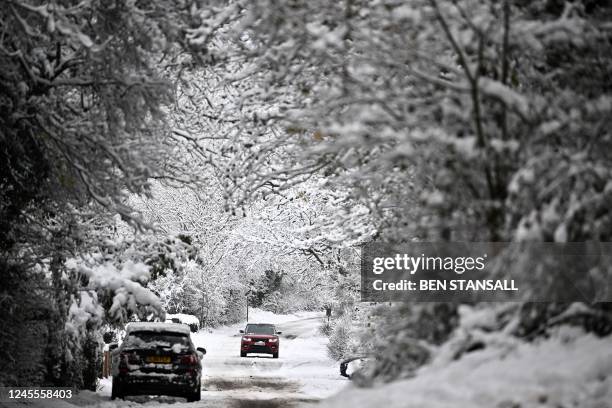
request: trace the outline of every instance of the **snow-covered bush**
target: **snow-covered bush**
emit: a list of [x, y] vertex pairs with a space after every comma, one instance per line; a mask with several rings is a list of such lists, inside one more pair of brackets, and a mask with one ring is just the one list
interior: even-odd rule
[[50, 339], [49, 335], [51, 326], [49, 321], [55, 312], [55, 307], [47, 289], [49, 286], [43, 273], [27, 269], [22, 265], [9, 263], [0, 258], [0, 328], [2, 335], [0, 335], [0, 383], [4, 386], [17, 386], [31, 384], [42, 384], [45, 379], [46, 350]]
[[369, 309], [367, 305], [359, 302], [359, 275], [353, 260], [348, 255], [346, 261], [339, 270], [339, 275], [335, 279], [333, 288], [334, 294], [325, 300], [324, 306], [330, 312], [329, 321], [324, 324], [321, 329], [329, 338], [328, 351], [331, 357], [338, 360], [356, 355], [364, 355], [369, 349], [368, 344], [361, 339], [361, 332], [367, 325], [365, 317]]
[[361, 341], [375, 357], [369, 364], [367, 373], [371, 376], [371, 380], [390, 381], [413, 375], [416, 369], [430, 360], [434, 346], [444, 343], [452, 334], [458, 323], [457, 309], [454, 305], [446, 303], [426, 303], [422, 304], [400, 303], [391, 305], [380, 305], [374, 308], [368, 316], [369, 326], [361, 331]]
[[355, 352], [354, 347], [356, 343], [355, 333], [353, 329], [353, 321], [352, 316], [345, 314], [345, 315], [333, 321], [329, 335], [328, 352], [331, 357], [336, 360], [340, 360], [350, 355], [351, 352]]
[[325, 320], [323, 324], [319, 327], [319, 331], [324, 335], [329, 337], [331, 335], [333, 327], [330, 320]]

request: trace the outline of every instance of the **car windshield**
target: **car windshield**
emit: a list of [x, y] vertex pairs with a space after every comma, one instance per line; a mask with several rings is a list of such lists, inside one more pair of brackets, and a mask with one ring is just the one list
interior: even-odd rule
[[190, 343], [187, 335], [181, 333], [169, 332], [143, 331], [137, 331], [135, 332], [131, 332], [125, 339], [122, 345], [124, 350], [127, 349], [147, 349], [162, 348], [183, 349], [188, 348]]
[[250, 324], [246, 326], [245, 334], [257, 334], [274, 335], [275, 331], [274, 326], [270, 325], [258, 324]]

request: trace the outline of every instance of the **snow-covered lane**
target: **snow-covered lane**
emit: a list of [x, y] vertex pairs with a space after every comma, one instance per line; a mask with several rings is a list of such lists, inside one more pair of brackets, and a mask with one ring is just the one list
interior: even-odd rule
[[250, 322], [272, 323], [277, 325], [277, 330], [281, 331], [279, 359], [274, 359], [268, 355], [251, 354], [244, 358], [240, 357], [239, 352], [241, 335], [237, 332], [245, 326], [245, 322], [213, 330], [204, 330], [192, 334], [193, 344], [207, 348], [207, 353], [203, 360], [202, 401], [187, 404], [182, 398], [137, 396], [127, 397], [125, 401], [110, 401], [110, 381], [103, 380], [101, 389], [98, 393], [102, 400], [98, 399], [95, 405], [101, 408], [143, 406], [162, 407], [167, 405], [175, 408], [190, 407], [194, 408], [257, 407], [288, 407], [314, 404], [319, 400], [335, 393], [348, 384], [347, 380], [339, 375], [338, 364], [327, 356], [327, 338], [318, 331], [324, 317], [322, 313], [314, 312], [305, 312], [292, 315], [275, 315], [271, 313], [255, 310], [250, 313]]
[[209, 333], [200, 332], [193, 336], [194, 344], [208, 348], [208, 352], [203, 361], [203, 399], [233, 401], [235, 406], [254, 406], [257, 401], [263, 406], [286, 406], [299, 402], [313, 402], [333, 394], [346, 384], [345, 379], [339, 376], [337, 363], [328, 357], [326, 349], [327, 339], [318, 331], [324, 316], [320, 313], [299, 313], [295, 315], [279, 316], [269, 313], [258, 311], [251, 314], [250, 322], [274, 323], [281, 332], [279, 359], [274, 359], [268, 355], [251, 354], [243, 358], [239, 356], [240, 336], [238, 332], [246, 323], [223, 328]]

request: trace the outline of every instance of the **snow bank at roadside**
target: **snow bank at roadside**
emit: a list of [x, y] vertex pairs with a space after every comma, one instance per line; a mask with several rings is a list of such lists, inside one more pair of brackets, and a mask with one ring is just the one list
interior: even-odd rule
[[369, 389], [358, 389], [352, 386], [322, 403], [320, 407], [362, 407], [383, 406], [387, 408], [427, 407], [432, 408], [463, 407], [479, 408], [502, 407], [538, 408], [551, 407], [612, 407], [612, 338], [599, 338], [572, 328], [565, 327], [560, 329], [550, 338], [534, 343], [518, 343], [512, 350], [492, 348], [468, 353], [460, 359], [443, 366], [436, 365], [422, 367], [414, 378], [398, 381]]

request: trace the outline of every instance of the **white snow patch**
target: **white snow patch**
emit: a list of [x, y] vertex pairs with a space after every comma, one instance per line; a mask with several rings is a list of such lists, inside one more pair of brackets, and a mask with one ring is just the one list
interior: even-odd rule
[[535, 343], [519, 343], [514, 350], [501, 354], [494, 348], [469, 353], [462, 358], [443, 366], [426, 366], [419, 370], [416, 377], [383, 385], [377, 388], [365, 389], [348, 388], [321, 404], [321, 408], [342, 407], [364, 407], [382, 406], [390, 408], [428, 407], [433, 408], [468, 407], [474, 408], [507, 407], [534, 408], [580, 406], [609, 407], [612, 400], [612, 349], [609, 338], [600, 338], [584, 334], [567, 336], [562, 329], [555, 337]]
[[172, 323], [152, 322], [130, 322], [126, 327], [127, 333], [129, 334], [133, 332], [140, 331], [172, 332], [180, 333], [189, 335], [190, 331], [189, 327], [185, 325], [181, 324]]
[[[252, 398], [254, 394], [264, 398], [290, 398], [318, 399], [328, 397], [347, 385], [349, 381], [339, 375], [339, 363], [330, 358], [327, 353], [328, 339], [318, 331], [324, 319], [322, 312], [303, 312], [287, 315], [280, 315], [252, 308], [249, 312], [249, 323], [269, 323], [277, 325], [277, 330], [282, 332], [280, 339], [279, 359], [273, 359], [267, 355], [254, 354], [244, 358], [239, 356], [241, 335], [237, 332], [245, 327], [245, 322], [208, 331], [202, 330], [191, 335], [195, 346], [206, 348], [207, 352], [203, 360], [203, 384], [218, 378], [224, 378], [237, 381], [250, 380], [254, 381], [271, 378], [297, 384], [298, 389], [291, 391], [283, 391], [279, 384], [279, 390], [244, 390], [244, 398]], [[227, 390], [209, 390], [202, 394], [218, 397], [231, 393], [234, 399], [236, 394]]]

